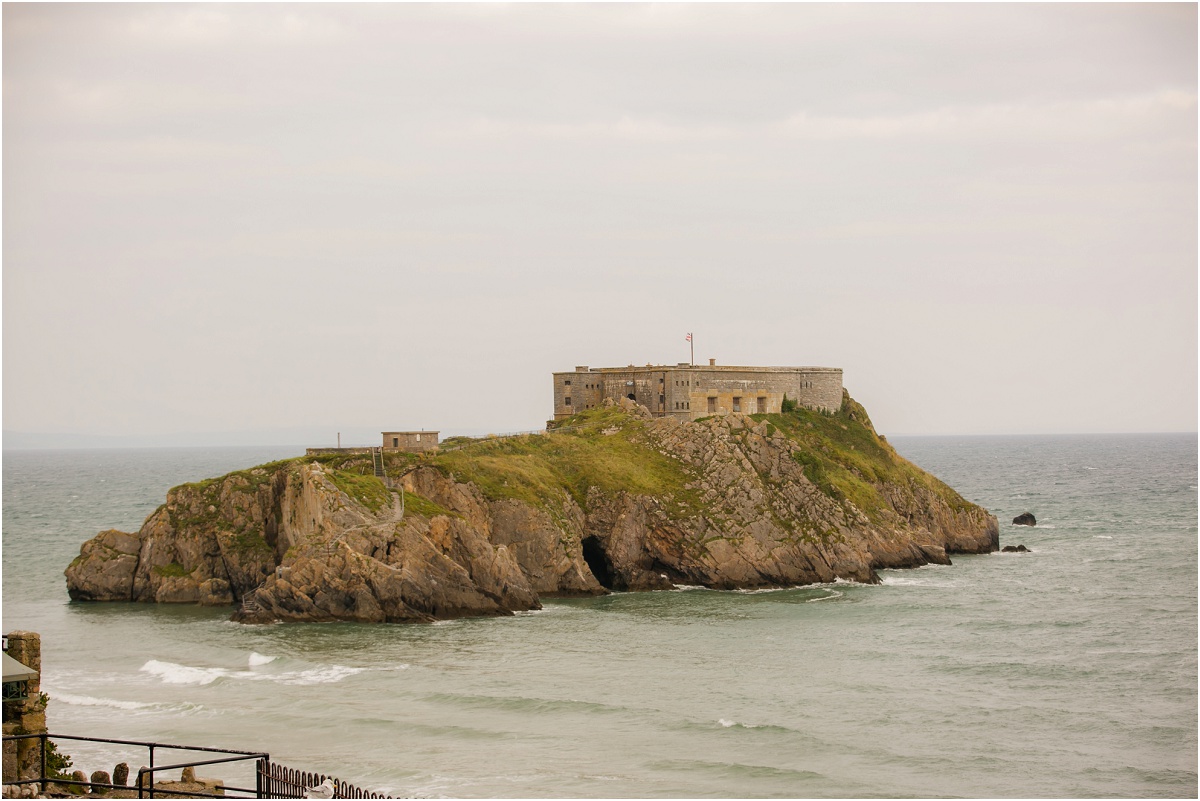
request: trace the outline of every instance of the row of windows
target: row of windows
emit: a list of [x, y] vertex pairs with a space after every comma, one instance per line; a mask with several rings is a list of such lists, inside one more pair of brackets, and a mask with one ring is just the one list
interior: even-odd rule
[[[756, 397], [755, 402], [755, 413], [763, 414], [767, 413], [767, 397]], [[732, 412], [742, 412], [742, 397], [736, 395], [732, 400]], [[708, 412], [717, 412], [717, 397], [707, 397]], [[675, 410], [690, 410], [690, 402], [682, 402], [676, 401]], [[660, 408], [665, 408], [665, 394], [660, 394], [659, 399]], [[564, 405], [572, 406], [572, 398], [567, 395], [564, 399]]]
[[[755, 413], [763, 414], [767, 413], [767, 397], [757, 397], [755, 400]], [[743, 412], [742, 399], [739, 395], [732, 398], [732, 411], [738, 413]], [[714, 413], [718, 411], [716, 397], [707, 397], [708, 411]]]
[[[674, 383], [675, 386], [685, 386], [689, 387], [693, 384], [690, 380], [676, 380]], [[802, 381], [800, 384], [801, 388], [807, 388], [811, 389], [814, 383], [810, 381]], [[599, 384], [587, 384], [584, 388], [591, 389], [599, 389]], [[572, 382], [570, 379], [564, 379], [564, 386], [571, 386]], [[659, 381], [661, 385], [665, 384], [665, 379], [660, 377]], [[695, 385], [699, 387], [699, 382]]]

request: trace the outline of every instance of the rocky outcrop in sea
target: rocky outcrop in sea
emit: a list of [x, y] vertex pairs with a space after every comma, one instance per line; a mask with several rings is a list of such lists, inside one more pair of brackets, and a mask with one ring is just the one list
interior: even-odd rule
[[845, 580], [876, 583], [878, 570], [948, 562], [951, 553], [981, 553], [998, 549], [997, 519], [897, 455], [874, 431], [864, 410], [848, 398], [836, 416], [805, 410], [786, 415], [716, 417], [688, 423], [656, 418], [632, 404], [590, 411], [543, 435], [451, 443], [441, 454], [389, 454], [393, 492], [370, 473], [369, 457], [336, 456], [292, 459], [173, 489], [136, 534], [106, 530], [87, 542], [66, 572], [71, 599], [78, 601], [117, 600], [235, 606], [235, 619], [248, 622], [305, 621], [423, 622], [464, 616], [501, 615], [540, 607], [539, 598], [697, 585], [725, 589], [791, 586]]

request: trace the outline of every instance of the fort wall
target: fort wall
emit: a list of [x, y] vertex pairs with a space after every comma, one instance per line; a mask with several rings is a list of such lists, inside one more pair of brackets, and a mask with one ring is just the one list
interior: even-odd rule
[[607, 399], [628, 398], [648, 408], [654, 416], [672, 416], [682, 420], [693, 420], [704, 416], [737, 413], [779, 413], [785, 397], [807, 407], [834, 410], [839, 409], [842, 398], [842, 372], [841, 368], [720, 366], [711, 363], [707, 365], [678, 364], [674, 366], [656, 365], [598, 368], [579, 366], [572, 372], [554, 373], [554, 419], [561, 419], [601, 404]]

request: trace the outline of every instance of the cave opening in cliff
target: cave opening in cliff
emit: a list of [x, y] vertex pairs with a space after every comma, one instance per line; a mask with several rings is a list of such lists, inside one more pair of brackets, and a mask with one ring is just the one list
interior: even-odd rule
[[584, 560], [599, 583], [606, 589], [613, 590], [613, 578], [610, 561], [600, 540], [593, 535], [582, 540], [581, 544]]

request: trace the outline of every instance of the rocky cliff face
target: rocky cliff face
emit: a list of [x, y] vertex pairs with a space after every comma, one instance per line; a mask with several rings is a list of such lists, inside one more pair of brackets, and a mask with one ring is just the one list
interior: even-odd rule
[[87, 542], [66, 572], [71, 598], [236, 605], [235, 618], [246, 621], [294, 620], [419, 621], [537, 609], [540, 597], [700, 585], [725, 589], [796, 585], [844, 579], [874, 583], [877, 569], [949, 562], [949, 552], [983, 553], [998, 548], [997, 520], [899, 457], [873, 430], [863, 410], [848, 398], [836, 417], [808, 411], [768, 417], [736, 415], [688, 423], [651, 419], [643, 408], [597, 409], [544, 436], [466, 442], [459, 449], [418, 457], [398, 454], [387, 469], [404, 488], [404, 504], [352, 456], [289, 460], [174, 489], [136, 535], [106, 530]]

